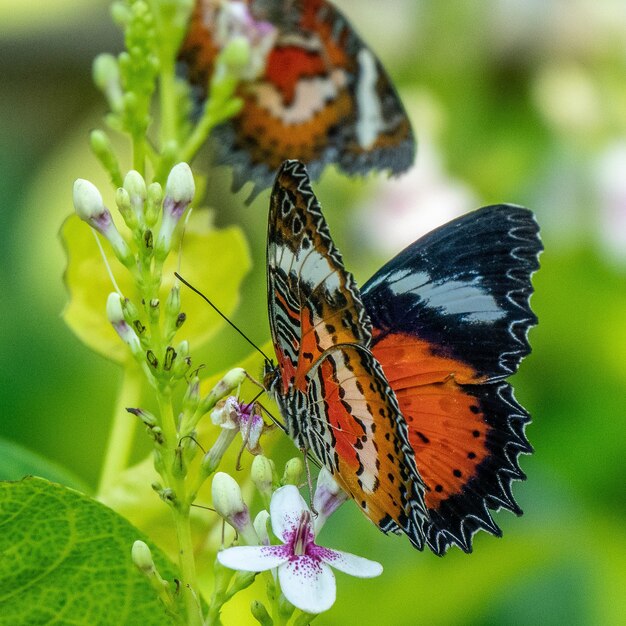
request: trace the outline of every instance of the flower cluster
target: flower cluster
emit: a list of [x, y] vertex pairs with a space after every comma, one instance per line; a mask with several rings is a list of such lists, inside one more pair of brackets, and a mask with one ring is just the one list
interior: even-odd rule
[[[275, 571], [282, 595], [290, 604], [306, 613], [317, 614], [327, 610], [334, 604], [336, 597], [336, 582], [331, 567], [348, 574], [364, 578], [376, 577], [382, 573], [382, 566], [376, 562], [344, 552], [320, 546], [316, 542], [316, 537], [329, 515], [339, 507], [347, 498], [326, 470], [321, 469], [313, 501], [315, 514], [307, 505], [295, 485], [287, 484], [276, 489], [271, 498], [269, 517], [266, 511], [261, 511], [252, 524], [249, 512], [236, 482], [226, 473], [217, 473], [213, 480], [213, 503], [216, 510], [238, 533], [247, 545], [227, 548], [218, 553], [218, 561], [226, 567], [241, 571], [252, 572]], [[271, 546], [266, 525], [268, 517], [271, 521], [273, 535], [282, 543]]]

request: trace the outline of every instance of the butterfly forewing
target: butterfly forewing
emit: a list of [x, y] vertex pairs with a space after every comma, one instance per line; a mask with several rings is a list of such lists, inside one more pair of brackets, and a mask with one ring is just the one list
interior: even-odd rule
[[526, 332], [537, 321], [528, 304], [532, 288], [530, 276], [538, 267], [538, 254], [542, 249], [535, 220], [529, 211], [520, 207], [502, 206], [485, 208], [447, 224], [411, 245], [376, 273], [363, 289], [363, 300], [374, 325], [372, 351], [381, 364], [394, 391], [407, 425], [419, 472], [424, 479], [430, 520], [426, 526], [426, 539], [432, 550], [441, 555], [453, 543], [470, 552], [472, 535], [481, 528], [497, 535], [501, 533], [488, 510], [504, 508], [521, 513], [511, 494], [511, 481], [525, 478], [518, 465], [518, 454], [532, 452], [523, 430], [530, 416], [514, 399], [511, 387], [501, 379], [515, 371], [521, 359], [530, 351]]
[[[213, 134], [216, 162], [234, 166], [234, 188], [239, 189], [248, 179], [255, 182], [254, 194], [271, 184], [275, 172], [285, 158], [296, 158], [306, 163], [312, 178], [317, 178], [326, 164], [335, 163], [349, 173], [362, 174], [374, 169], [401, 173], [413, 163], [415, 148], [411, 127], [401, 102], [386, 72], [374, 54], [357, 35], [346, 19], [331, 3], [324, 0], [248, 0], [247, 4], [254, 20], [271, 22], [277, 31], [264, 74], [255, 80], [243, 82], [238, 92], [244, 107], [234, 119], [219, 126]], [[203, 95], [213, 70], [218, 51], [216, 25], [219, 1], [213, 0], [198, 0], [187, 36], [180, 53], [180, 59], [190, 81]]]
[[270, 325], [276, 353], [280, 365], [284, 392], [293, 384], [303, 387], [305, 375], [312, 365], [326, 349], [340, 343], [354, 343], [366, 345], [370, 339], [370, 323], [360, 299], [360, 295], [352, 275], [344, 269], [341, 256], [333, 243], [316, 198], [312, 191], [305, 166], [296, 161], [289, 161], [284, 164], [277, 176], [270, 203], [267, 250], [268, 300]]

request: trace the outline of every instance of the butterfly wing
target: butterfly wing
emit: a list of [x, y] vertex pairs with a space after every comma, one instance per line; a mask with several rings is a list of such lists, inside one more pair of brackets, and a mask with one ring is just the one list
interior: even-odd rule
[[341, 257], [333, 243], [319, 205], [311, 189], [306, 169], [301, 162], [285, 162], [277, 176], [270, 203], [267, 254], [269, 320], [279, 367], [265, 379], [276, 396], [291, 436], [298, 446], [311, 450], [376, 524], [385, 532], [403, 530], [417, 547], [423, 546], [422, 528], [426, 514], [423, 500], [423, 485], [416, 468], [404, 421], [398, 409], [397, 402], [380, 366], [366, 347], [371, 339], [370, 324], [353, 277], [343, 266]]
[[[237, 191], [248, 180], [254, 180], [253, 196], [272, 184], [275, 172], [286, 157], [306, 162], [313, 180], [318, 177], [326, 164], [335, 163], [350, 174], [363, 174], [373, 170], [387, 169], [396, 174], [408, 169], [414, 160], [415, 143], [407, 115], [388, 75], [377, 58], [354, 31], [345, 17], [326, 0], [252, 0], [247, 3], [254, 18], [271, 22], [278, 30], [274, 46], [269, 54], [264, 75], [256, 80], [242, 84], [238, 93], [244, 103], [242, 111], [233, 119], [217, 127], [213, 134], [216, 162], [233, 166], [233, 186]], [[216, 6], [213, 0], [198, 0], [180, 56], [190, 82], [204, 94], [218, 52], [214, 34]]]
[[424, 541], [423, 529], [427, 515], [423, 497], [424, 485], [416, 469], [414, 457], [408, 438], [407, 427], [380, 365], [366, 348], [353, 344], [335, 346], [326, 351], [307, 374], [307, 396], [305, 420], [309, 447], [332, 473], [339, 484], [357, 503], [366, 515], [384, 532], [405, 532], [415, 547], [422, 549]]
[[481, 528], [496, 535], [501, 534], [488, 509], [504, 508], [522, 514], [511, 493], [511, 481], [525, 478], [517, 463], [519, 454], [533, 451], [523, 433], [530, 416], [514, 399], [511, 387], [503, 379], [515, 372], [522, 358], [530, 352], [526, 332], [537, 321], [528, 304], [532, 289], [530, 276], [538, 267], [538, 255], [542, 248], [538, 235], [538, 227], [530, 210], [504, 205], [483, 208], [444, 225], [411, 245], [377, 272], [363, 287], [362, 297], [374, 328], [371, 348], [395, 392], [402, 413], [407, 422], [419, 472], [426, 483], [426, 499], [430, 520], [426, 527], [426, 543], [440, 555], [453, 543], [470, 552], [472, 535]]
[[325, 350], [337, 344], [368, 344], [371, 338], [371, 326], [353, 276], [345, 270], [341, 256], [333, 242], [319, 204], [312, 190], [305, 166], [297, 161], [286, 161], [278, 172], [270, 201], [267, 247], [268, 308], [271, 332], [282, 376], [281, 393], [286, 394], [293, 384], [304, 391], [306, 373]]

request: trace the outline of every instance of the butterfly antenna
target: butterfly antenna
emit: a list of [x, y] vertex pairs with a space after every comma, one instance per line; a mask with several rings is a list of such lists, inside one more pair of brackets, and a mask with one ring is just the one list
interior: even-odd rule
[[255, 349], [263, 356], [265, 360], [271, 363], [272, 361], [262, 350], [229, 319], [209, 300], [207, 296], [200, 291], [183, 278], [178, 272], [174, 272], [175, 277], [203, 299], [235, 330]]

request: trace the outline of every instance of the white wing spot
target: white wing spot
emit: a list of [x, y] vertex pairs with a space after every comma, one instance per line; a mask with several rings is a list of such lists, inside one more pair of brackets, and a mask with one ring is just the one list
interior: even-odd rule
[[358, 118], [356, 124], [356, 134], [359, 145], [364, 149], [370, 148], [385, 127], [380, 100], [376, 90], [376, 85], [378, 78], [376, 62], [371, 52], [363, 47], [358, 54], [358, 61], [360, 68], [356, 90], [356, 94], [358, 106]]
[[465, 320], [471, 322], [488, 323], [504, 318], [507, 314], [498, 304], [494, 297], [480, 285], [480, 279], [476, 278], [471, 281], [448, 281], [441, 283], [432, 282], [429, 276], [424, 272], [412, 273], [406, 270], [401, 270], [389, 276], [389, 289], [396, 295], [411, 293], [420, 297], [424, 303], [433, 308], [439, 309], [443, 313], [449, 315], [462, 315]]

